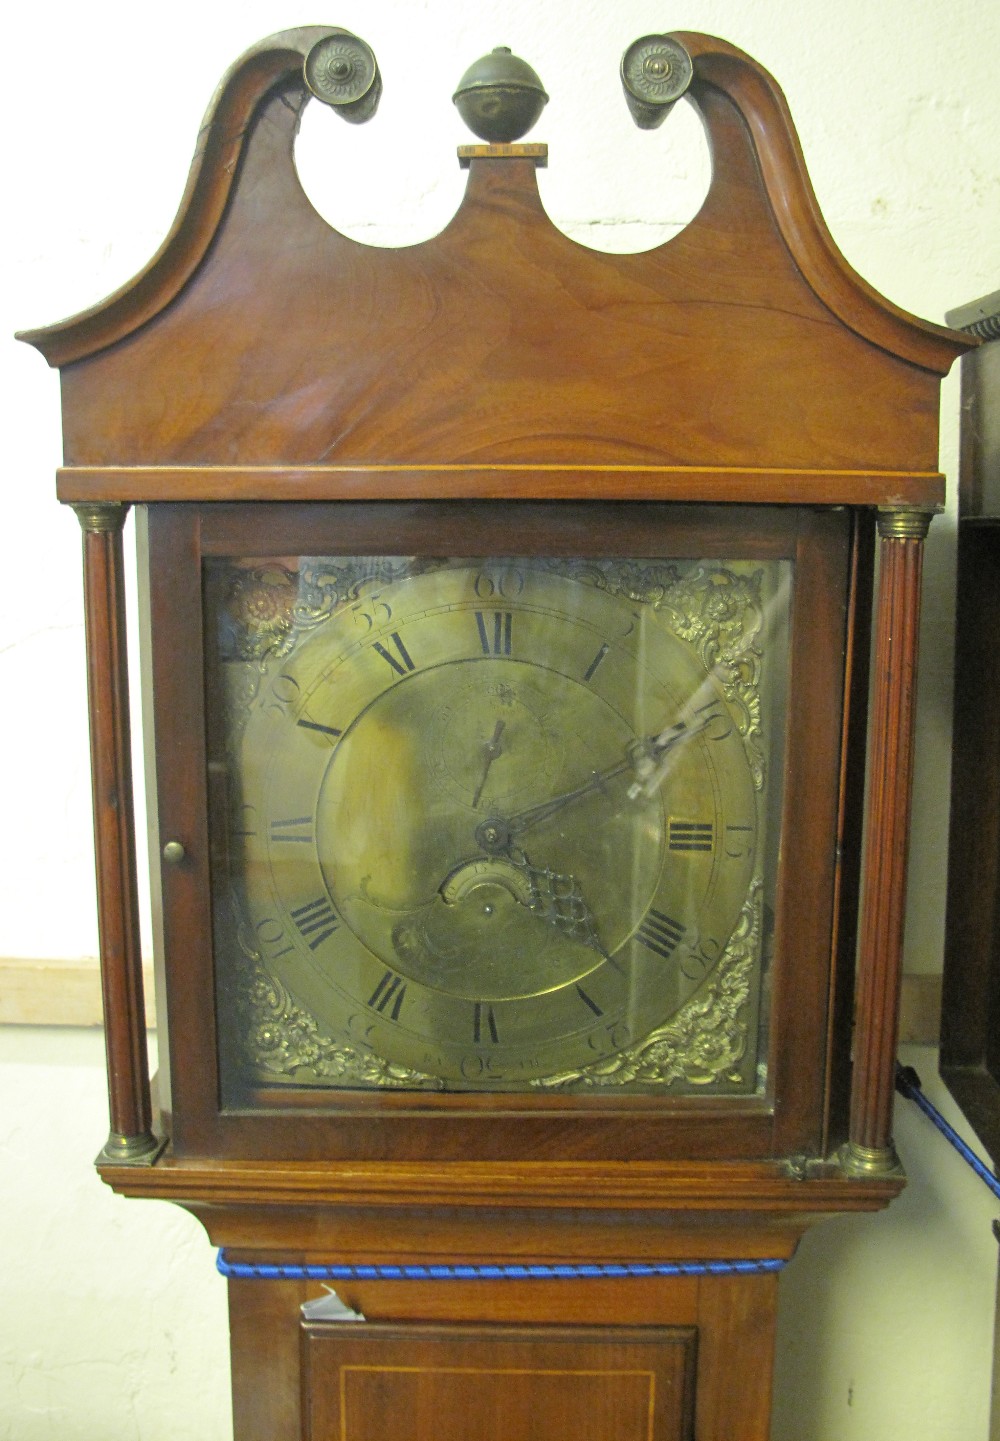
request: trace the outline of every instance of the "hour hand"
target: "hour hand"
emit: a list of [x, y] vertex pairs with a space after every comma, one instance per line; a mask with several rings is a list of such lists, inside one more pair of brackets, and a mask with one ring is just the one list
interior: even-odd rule
[[472, 804], [473, 809], [477, 807], [487, 780], [492, 764], [502, 753], [501, 737], [506, 724], [502, 719], [497, 721], [493, 737], [483, 746], [483, 766], [478, 784], [473, 797]]

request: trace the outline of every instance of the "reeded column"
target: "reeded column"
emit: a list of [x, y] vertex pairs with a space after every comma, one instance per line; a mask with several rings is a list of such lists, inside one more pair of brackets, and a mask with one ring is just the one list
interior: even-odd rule
[[879, 515], [880, 563], [873, 678], [873, 702], [868, 763], [867, 822], [863, 908], [861, 920], [849, 1140], [844, 1161], [849, 1171], [868, 1175], [891, 1174], [900, 1169], [891, 1134], [901, 977], [912, 784], [914, 719], [923, 549], [932, 514], [913, 510], [885, 510]]
[[137, 895], [124, 596], [122, 531], [128, 507], [121, 503], [74, 505], [83, 530], [84, 589], [98, 915], [111, 1132], [98, 1161], [129, 1164], [150, 1162], [161, 1145], [152, 1133], [148, 1058], [146, 1049], [141, 955]]

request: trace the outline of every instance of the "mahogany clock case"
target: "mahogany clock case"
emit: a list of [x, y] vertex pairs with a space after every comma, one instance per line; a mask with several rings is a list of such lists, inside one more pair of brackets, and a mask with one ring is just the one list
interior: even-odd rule
[[[127, 675], [120, 635], [122, 518], [127, 505], [148, 506], [143, 518], [154, 854], [174, 863], [154, 868], [159, 1019], [167, 1028], [159, 1101], [175, 1158], [421, 1162], [518, 1159], [712, 1161], [835, 1156], [850, 1094], [849, 1164], [877, 1181], [898, 1176], [891, 1124], [923, 535], [944, 491], [936, 466], [940, 377], [971, 341], [895, 310], [852, 273], [823, 224], [782, 94], [752, 59], [712, 36], [674, 35], [694, 63], [691, 95], [710, 136], [714, 178], [700, 215], [669, 243], [637, 256], [598, 254], [572, 242], [549, 222], [536, 189], [545, 146], [469, 146], [469, 183], [461, 210], [437, 238], [413, 248], [378, 251], [338, 235], [314, 212], [295, 175], [293, 146], [306, 91], [302, 61], [338, 33], [315, 27], [267, 38], [235, 64], [213, 99], [175, 226], [148, 268], [100, 307], [25, 338], [61, 369], [65, 460], [57, 485], [84, 523], [95, 803], [112, 1127], [106, 1158], [148, 1164], [157, 1154], [141, 1028], [141, 979], [127, 760]], [[761, 1009], [767, 1020], [765, 1084], [701, 1091], [398, 1090], [228, 1083], [219, 1042], [228, 1032], [217, 1001], [228, 985], [211, 939], [219, 857], [210, 669], [206, 652], [205, 561], [307, 555], [669, 557], [682, 553], [793, 568], [779, 852], [773, 868], [773, 954]], [[876, 514], [881, 561], [869, 755], [863, 725]], [[868, 813], [863, 915], [857, 919], [862, 786]], [[854, 951], [860, 983], [851, 1061]]]
[[[111, 1129], [98, 1169], [118, 1193], [174, 1199], [194, 1211], [240, 1273], [230, 1281], [235, 1433], [244, 1441], [345, 1428], [338, 1375], [351, 1371], [350, 1420], [385, 1415], [370, 1404], [381, 1365], [405, 1408], [416, 1390], [457, 1409], [442, 1434], [458, 1434], [466, 1415], [450, 1379], [455, 1368], [532, 1372], [515, 1386], [521, 1433], [563, 1435], [564, 1368], [607, 1370], [606, 1414], [645, 1404], [620, 1372], [658, 1372], [666, 1436], [766, 1437], [778, 1274], [807, 1226], [823, 1215], [882, 1208], [904, 1185], [891, 1137], [924, 535], [945, 494], [937, 467], [940, 378], [972, 341], [899, 312], [853, 273], [823, 223], [782, 93], [763, 67], [724, 41], [694, 33], [663, 37], [692, 60], [691, 98], [707, 129], [714, 176], [703, 209], [669, 244], [622, 257], [577, 246], [551, 224], [537, 192], [544, 145], [466, 146], [470, 180], [460, 212], [431, 242], [384, 251], [339, 236], [312, 208], [294, 173], [294, 141], [308, 93], [302, 64], [344, 32], [313, 26], [267, 38], [236, 62], [212, 100], [176, 224], [149, 266], [102, 306], [24, 337], [62, 372], [64, 459], [57, 490], [83, 522], [92, 760]], [[253, 846], [224, 823], [252, 772], [227, 743], [215, 580], [225, 566], [294, 576], [307, 558], [402, 557], [433, 565], [519, 557], [527, 567], [701, 562], [791, 579], [786, 621], [764, 659], [778, 661], [783, 702], [768, 711], [767, 896], [755, 991], [742, 1016], [754, 1055], [711, 1083], [555, 1086], [475, 1084], [475, 1055], [508, 1043], [504, 1023], [464, 995], [468, 1068], [440, 1088], [331, 1083], [303, 1070], [267, 1081], [259, 1048], [241, 1070], [226, 884]], [[136, 506], [160, 1067], [155, 1107], [150, 1106], [132, 823], [122, 530], [126, 508]], [[302, 1320], [300, 1308], [321, 1283], [280, 1269], [314, 1262], [348, 1269], [344, 1299], [368, 1318], [368, 1331]], [[445, 655], [468, 676], [504, 673], [508, 606], [477, 624], [467, 592], [462, 650]], [[377, 637], [388, 657], [372, 707], [396, 719], [399, 693], [426, 694], [435, 679], [391, 649], [392, 628]], [[308, 915], [304, 960], [329, 929], [334, 892], [285, 895], [285, 913]], [[584, 825], [567, 801], [588, 785], [565, 774], [515, 803], [529, 812], [559, 800], [567, 830]], [[351, 993], [373, 1034], [391, 1035], [397, 1008], [370, 979]], [[608, 682], [596, 644], [571, 679], [585, 715]], [[656, 759], [685, 712], [663, 703], [659, 721], [628, 728]], [[547, 1277], [459, 1279], [456, 1267], [541, 1264]], [[652, 909], [671, 866], [669, 815], [657, 799], [660, 853]], [[674, 819], [728, 831], [727, 782], [718, 805]], [[308, 712], [318, 742], [366, 713]], [[299, 836], [305, 810], [274, 807], [263, 824]], [[488, 870], [489, 844], [449, 857]], [[595, 911], [591, 874], [566, 865]], [[378, 1324], [420, 1323], [399, 1342]], [[534, 632], [511, 601], [513, 637]], [[687, 755], [707, 755], [714, 738], [701, 731]], [[266, 744], [241, 751], [268, 766]], [[617, 731], [617, 766], [633, 740]], [[546, 991], [535, 966], [530, 1001]], [[425, 1371], [412, 1385], [398, 1363]], [[632, 1274], [647, 1259], [664, 1273]]]
[[[153, 856], [173, 839], [185, 847], [181, 864], [162, 863], [154, 877], [158, 1003], [167, 1043], [160, 1048], [159, 1098], [177, 1157], [384, 1159], [758, 1159], [793, 1154], [824, 1155], [843, 1138], [845, 1074], [826, 1060], [825, 1036], [849, 1007], [850, 985], [838, 938], [852, 934], [859, 837], [848, 760], [863, 725], [858, 704], [842, 704], [864, 659], [850, 651], [850, 629], [868, 612], [870, 581], [856, 554], [870, 548], [870, 528], [844, 509], [511, 501], [500, 503], [157, 505], [139, 511], [145, 619], [151, 641], [146, 678]], [[789, 563], [793, 575], [781, 827], [767, 981], [766, 1084], [743, 1095], [656, 1094], [498, 1092], [488, 1087], [437, 1092], [254, 1084], [236, 1098], [224, 1082], [226, 993], [213, 946], [213, 897], [217, 905], [221, 837], [210, 834], [211, 788], [224, 784], [225, 757], [213, 735], [205, 567], [220, 557], [280, 558], [301, 555], [714, 556]]]

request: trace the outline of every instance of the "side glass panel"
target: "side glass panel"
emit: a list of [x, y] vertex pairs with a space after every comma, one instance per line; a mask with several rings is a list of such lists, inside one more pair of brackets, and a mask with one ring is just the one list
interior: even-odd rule
[[236, 557], [205, 561], [214, 939], [223, 1105], [243, 1108], [279, 1090], [289, 1104], [337, 1089], [762, 1096], [766, 1088], [768, 970], [779, 840], [792, 566], [788, 560], [297, 556], [280, 560]]

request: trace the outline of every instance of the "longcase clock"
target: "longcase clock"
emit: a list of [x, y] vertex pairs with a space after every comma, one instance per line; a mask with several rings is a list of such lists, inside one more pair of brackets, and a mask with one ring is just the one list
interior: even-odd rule
[[[884, 1207], [904, 1184], [890, 1135], [923, 536], [944, 495], [937, 463], [938, 382], [970, 340], [901, 313], [870, 290], [840, 258], [818, 212], [781, 91], [758, 64], [723, 41], [695, 34], [643, 38], [622, 63], [634, 118], [651, 125], [668, 75], [681, 75], [709, 135], [715, 173], [703, 210], [674, 240], [642, 255], [600, 255], [566, 239], [544, 215], [535, 184], [546, 147], [495, 139], [461, 149], [469, 180], [462, 208], [440, 236], [402, 251], [371, 249], [331, 230], [301, 192], [291, 155], [300, 115], [310, 93], [369, 117], [381, 82], [365, 46], [343, 31], [312, 27], [269, 38], [234, 65], [209, 109], [180, 213], [162, 249], [135, 281], [84, 316], [24, 336], [61, 370], [65, 458], [57, 486], [84, 526], [96, 831], [112, 1128], [98, 1171], [120, 1194], [174, 1199], [203, 1220], [229, 1274], [237, 1438], [372, 1437], [505, 1436], [719, 1441], [767, 1437], [777, 1277], [807, 1226], [828, 1215]], [[143, 1044], [122, 617], [121, 524], [137, 508], [161, 1065], [153, 1105]], [[505, 65], [501, 51], [459, 87], [470, 114]], [[324, 1285], [362, 1320], [327, 1319]], [[537, 111], [545, 94], [525, 65], [516, 80]]]

